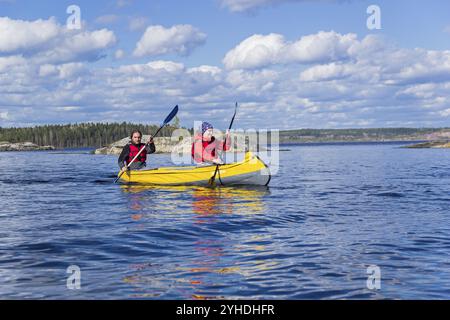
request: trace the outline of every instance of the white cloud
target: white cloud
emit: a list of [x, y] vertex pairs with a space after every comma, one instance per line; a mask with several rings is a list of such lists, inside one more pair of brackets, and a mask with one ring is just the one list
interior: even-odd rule
[[6, 55], [20, 55], [26, 57], [32, 57], [36, 63], [62, 63], [74, 61], [81, 61], [85, 60], [90, 61], [100, 59], [104, 53], [104, 50], [113, 46], [116, 42], [116, 38], [113, 32], [107, 29], [88, 31], [83, 30], [79, 31], [73, 30], [69, 30], [63, 26], [59, 25], [53, 17], [46, 20], [25, 21], [21, 20], [13, 20], [9, 18], [0, 18], [0, 53]]
[[[145, 64], [140, 64], [124, 65], [120, 66], [117, 70], [121, 72], [121, 73], [138, 74], [138, 75], [149, 71], [152, 72], [156, 70], [163, 70], [170, 73], [178, 73], [184, 69], [184, 65], [182, 63], [178, 63], [170, 61], [160, 60], [152, 61]], [[109, 70], [114, 70], [113, 68]]]
[[340, 79], [344, 78], [353, 74], [352, 67], [348, 65], [335, 63], [324, 65], [318, 65], [310, 68], [304, 71], [300, 75], [300, 79], [303, 81], [316, 81], [333, 80]]
[[206, 35], [190, 25], [176, 25], [168, 28], [158, 25], [149, 26], [137, 44], [134, 55], [138, 57], [147, 56], [156, 56], [171, 53], [177, 53], [183, 55], [189, 54], [194, 48], [203, 44], [206, 39]]
[[112, 68], [107, 69], [104, 75], [105, 79], [108, 79], [108, 85], [115, 87], [130, 87], [136, 91], [139, 85], [152, 85], [154, 88], [146, 88], [145, 90], [150, 93], [154, 89], [156, 94], [162, 84], [175, 87], [176, 78], [183, 76], [185, 69], [183, 64], [170, 61], [158, 60], [143, 64], [138, 64], [122, 65], [116, 69]]
[[440, 115], [444, 117], [450, 117], [450, 108], [448, 109], [447, 109], [440, 111]]
[[450, 81], [450, 50], [442, 51], [416, 49], [405, 54], [404, 57], [412, 63], [403, 63], [401, 68], [392, 83], [407, 82], [411, 83], [422, 82], [435, 82]]
[[276, 63], [278, 57], [286, 44], [283, 36], [278, 34], [270, 34], [266, 36], [262, 35], [254, 35], [244, 40], [236, 47], [227, 53], [223, 61], [224, 65], [229, 69], [252, 68], [260, 67]]
[[0, 57], [0, 72], [2, 72], [8, 69], [9, 67], [18, 65], [26, 63], [26, 60], [21, 56], [17, 56], [12, 56]]
[[228, 52], [223, 60], [224, 65], [229, 69], [245, 69], [263, 67], [275, 64], [298, 63], [313, 63], [342, 60], [350, 57], [350, 50], [353, 45], [357, 44], [357, 38], [355, 34], [348, 34], [342, 35], [333, 31], [327, 32], [320, 31], [316, 34], [304, 36], [297, 41], [293, 42], [286, 41], [283, 36], [278, 34], [260, 35], [254, 35], [246, 39], [233, 49]]
[[187, 71], [187, 73], [207, 73], [213, 75], [217, 75], [221, 74], [222, 70], [220, 68], [213, 66], [206, 65], [202, 65], [202, 66], [190, 68]]
[[56, 75], [58, 74], [58, 70], [57, 66], [49, 64], [43, 64], [45, 65], [41, 65], [39, 69], [39, 75], [42, 77], [46, 77]]
[[269, 5], [274, 4], [278, 4], [283, 2], [296, 1], [294, 0], [222, 0], [221, 2], [222, 6], [227, 8], [232, 12], [240, 12]]
[[0, 119], [3, 120], [8, 120], [9, 118], [9, 116], [8, 112], [0, 112]]
[[[194, 120], [208, 119], [218, 127], [225, 127], [235, 100], [241, 103], [237, 127], [256, 128], [339, 127], [362, 126], [422, 126], [427, 125], [448, 126], [450, 99], [450, 52], [445, 50], [407, 49], [398, 47], [380, 37], [368, 36], [362, 38], [334, 33], [308, 35], [295, 42], [287, 42], [282, 35], [261, 36], [263, 40], [271, 39], [272, 47], [254, 50], [254, 46], [248, 46], [248, 52], [241, 49], [234, 62], [238, 68], [229, 69], [211, 65], [187, 66], [179, 62], [159, 60], [108, 67], [88, 63], [81, 52], [93, 46], [92, 41], [103, 49], [110, 41], [100, 41], [89, 32], [87, 36], [90, 41], [81, 41], [70, 61], [60, 62], [43, 54], [52, 50], [67, 58], [60, 50], [43, 47], [38, 51], [24, 55], [20, 53], [0, 58], [0, 112], [8, 112], [8, 117], [0, 119], [0, 126], [27, 124], [31, 120], [36, 123], [87, 121], [136, 121], [157, 122], [164, 116], [168, 106], [179, 104], [182, 109], [182, 122], [190, 126]], [[319, 47], [306, 50], [308, 41], [301, 39], [318, 39]], [[71, 46], [63, 41], [65, 35], [58, 35], [54, 40], [67, 49]], [[70, 40], [77, 35], [84, 36], [82, 31], [67, 36]], [[249, 65], [252, 60], [253, 68], [241, 68]], [[303, 43], [300, 50], [295, 43]], [[98, 48], [92, 52], [103, 52]], [[261, 46], [268, 42], [260, 41]]]
[[356, 34], [348, 34], [342, 35], [333, 31], [329, 32], [325, 32], [321, 31], [316, 34], [304, 36], [299, 40], [293, 43], [288, 44], [283, 58], [288, 62], [313, 63], [319, 63], [329, 61], [343, 60], [349, 57], [349, 49], [357, 42], [357, 38]]
[[176, 63], [171, 61], [167, 61], [160, 60], [156, 61], [148, 62], [147, 66], [151, 68], [156, 70], [161, 69], [171, 73], [175, 73], [179, 72], [184, 69], [184, 65], [180, 63]]
[[39, 69], [39, 75], [42, 77], [57, 76], [61, 79], [71, 78], [82, 74], [88, 71], [83, 63], [78, 62], [76, 63], [70, 63], [58, 65], [53, 65], [49, 64], [41, 65]]
[[64, 106], [60, 107], [56, 107], [55, 109], [58, 111], [73, 111], [80, 110], [80, 107], [72, 106]]
[[14, 20], [7, 17], [0, 17], [0, 53], [9, 54], [36, 49], [48, 43], [53, 39], [57, 37], [60, 32], [60, 28], [57, 24], [55, 19], [51, 18], [47, 20], [23, 21], [25, 20]]
[[227, 74], [226, 81], [239, 92], [252, 95], [258, 95], [264, 94], [268, 92], [275, 86], [275, 82], [279, 79], [279, 74], [275, 71], [266, 69], [266, 70], [247, 71], [239, 70], [233, 70]]
[[94, 61], [100, 59], [104, 53], [104, 49], [112, 47], [116, 42], [116, 37], [112, 31], [104, 29], [89, 32], [89, 31], [80, 32], [75, 34], [64, 34], [59, 45], [37, 55], [38, 58], [44, 61], [48, 59], [55, 62], [65, 62], [82, 60], [89, 61]]

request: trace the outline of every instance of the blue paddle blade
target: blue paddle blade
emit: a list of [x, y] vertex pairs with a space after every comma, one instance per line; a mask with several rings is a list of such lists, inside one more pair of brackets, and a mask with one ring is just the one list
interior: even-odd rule
[[163, 126], [164, 126], [170, 122], [176, 115], [178, 112], [178, 106], [177, 104], [168, 116], [167, 116], [162, 125]]

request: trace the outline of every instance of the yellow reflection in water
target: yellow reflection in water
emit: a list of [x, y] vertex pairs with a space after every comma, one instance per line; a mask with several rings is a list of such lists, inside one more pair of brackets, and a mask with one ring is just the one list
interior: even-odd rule
[[[258, 241], [269, 240], [266, 235], [253, 235], [250, 239], [232, 240], [224, 234], [220, 238], [212, 239], [202, 239], [199, 234], [199, 239], [192, 242], [192, 257], [178, 262], [176, 266], [167, 266], [178, 275], [173, 279], [166, 279], [164, 274], [154, 275], [144, 262], [141, 268], [135, 268], [135, 274], [124, 278], [124, 282], [136, 286], [136, 290], [143, 290], [141, 297], [163, 294], [167, 285], [167, 281], [180, 284], [176, 288], [185, 298], [200, 299], [222, 298], [218, 296], [206, 296], [201, 294], [205, 285], [217, 284], [227, 280], [223, 276], [233, 274], [248, 277], [257, 272], [274, 268], [277, 263], [258, 259], [256, 252], [267, 253], [267, 248]], [[195, 186], [159, 186], [123, 185], [122, 189], [124, 193], [129, 195], [129, 202], [128, 209], [132, 212], [131, 217], [133, 221], [141, 223], [141, 229], [148, 227], [144, 224], [146, 217], [150, 221], [151, 216], [156, 214], [160, 217], [167, 213], [184, 214], [190, 209], [195, 214], [189, 222], [193, 225], [201, 223], [203, 227], [215, 223], [221, 215], [254, 215], [267, 213], [263, 197], [269, 194], [268, 188], [245, 188], [231, 187], [211, 188]], [[255, 260], [240, 264], [241, 256], [255, 255]], [[229, 260], [230, 254], [234, 258]], [[227, 254], [227, 260], [223, 256]]]
[[[132, 211], [138, 211], [147, 209], [150, 201], [152, 201], [152, 206], [164, 205], [163, 212], [174, 213], [187, 213], [177, 210], [177, 205], [184, 206], [188, 200], [184, 197], [177, 197], [177, 194], [190, 195], [192, 208], [193, 213], [200, 215], [231, 214], [257, 214], [266, 212], [263, 197], [270, 193], [267, 187], [244, 188], [234, 187], [229, 187], [213, 188], [194, 186], [155, 186], [133, 185], [122, 185], [121, 187], [124, 193], [129, 194], [129, 200], [131, 200], [129, 207]], [[145, 191], [160, 191], [155, 199], [146, 194]], [[170, 201], [163, 201], [159, 204], [156, 199], [165, 200], [170, 199]]]

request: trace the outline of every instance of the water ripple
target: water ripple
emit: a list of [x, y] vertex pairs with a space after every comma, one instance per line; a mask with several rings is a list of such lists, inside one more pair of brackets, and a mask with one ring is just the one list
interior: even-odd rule
[[[348, 299], [448, 299], [450, 290], [450, 220], [448, 205], [450, 191], [449, 158], [434, 150], [425, 153], [399, 148], [395, 145], [332, 145], [290, 146], [291, 151], [280, 154], [280, 173], [273, 176], [270, 188], [231, 188], [171, 187], [163, 188], [114, 185], [116, 158], [72, 152], [13, 153], [15, 164], [23, 169], [11, 177], [8, 165], [11, 155], [0, 154], [0, 199], [6, 204], [0, 210], [0, 297], [13, 299], [34, 298], [61, 299], [97, 298], [106, 299]], [[78, 265], [82, 271], [82, 291], [66, 289], [67, 269], [69, 265]], [[381, 267], [382, 289], [374, 291], [367, 288], [367, 267], [372, 265]], [[168, 155], [151, 155], [151, 165], [157, 167], [168, 163]], [[41, 170], [28, 165], [31, 154]]]

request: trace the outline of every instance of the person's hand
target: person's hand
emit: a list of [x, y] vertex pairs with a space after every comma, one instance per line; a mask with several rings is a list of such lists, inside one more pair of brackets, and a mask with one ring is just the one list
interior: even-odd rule
[[148, 139], [147, 144], [155, 143], [154, 142], [153, 137], [151, 134], [149, 137], [149, 141]]
[[220, 165], [224, 164], [222, 160], [219, 158], [212, 160], [213, 163], [219, 165]]
[[123, 173], [129, 170], [129, 167], [128, 166], [124, 166], [123, 168], [122, 166], [121, 173]]

